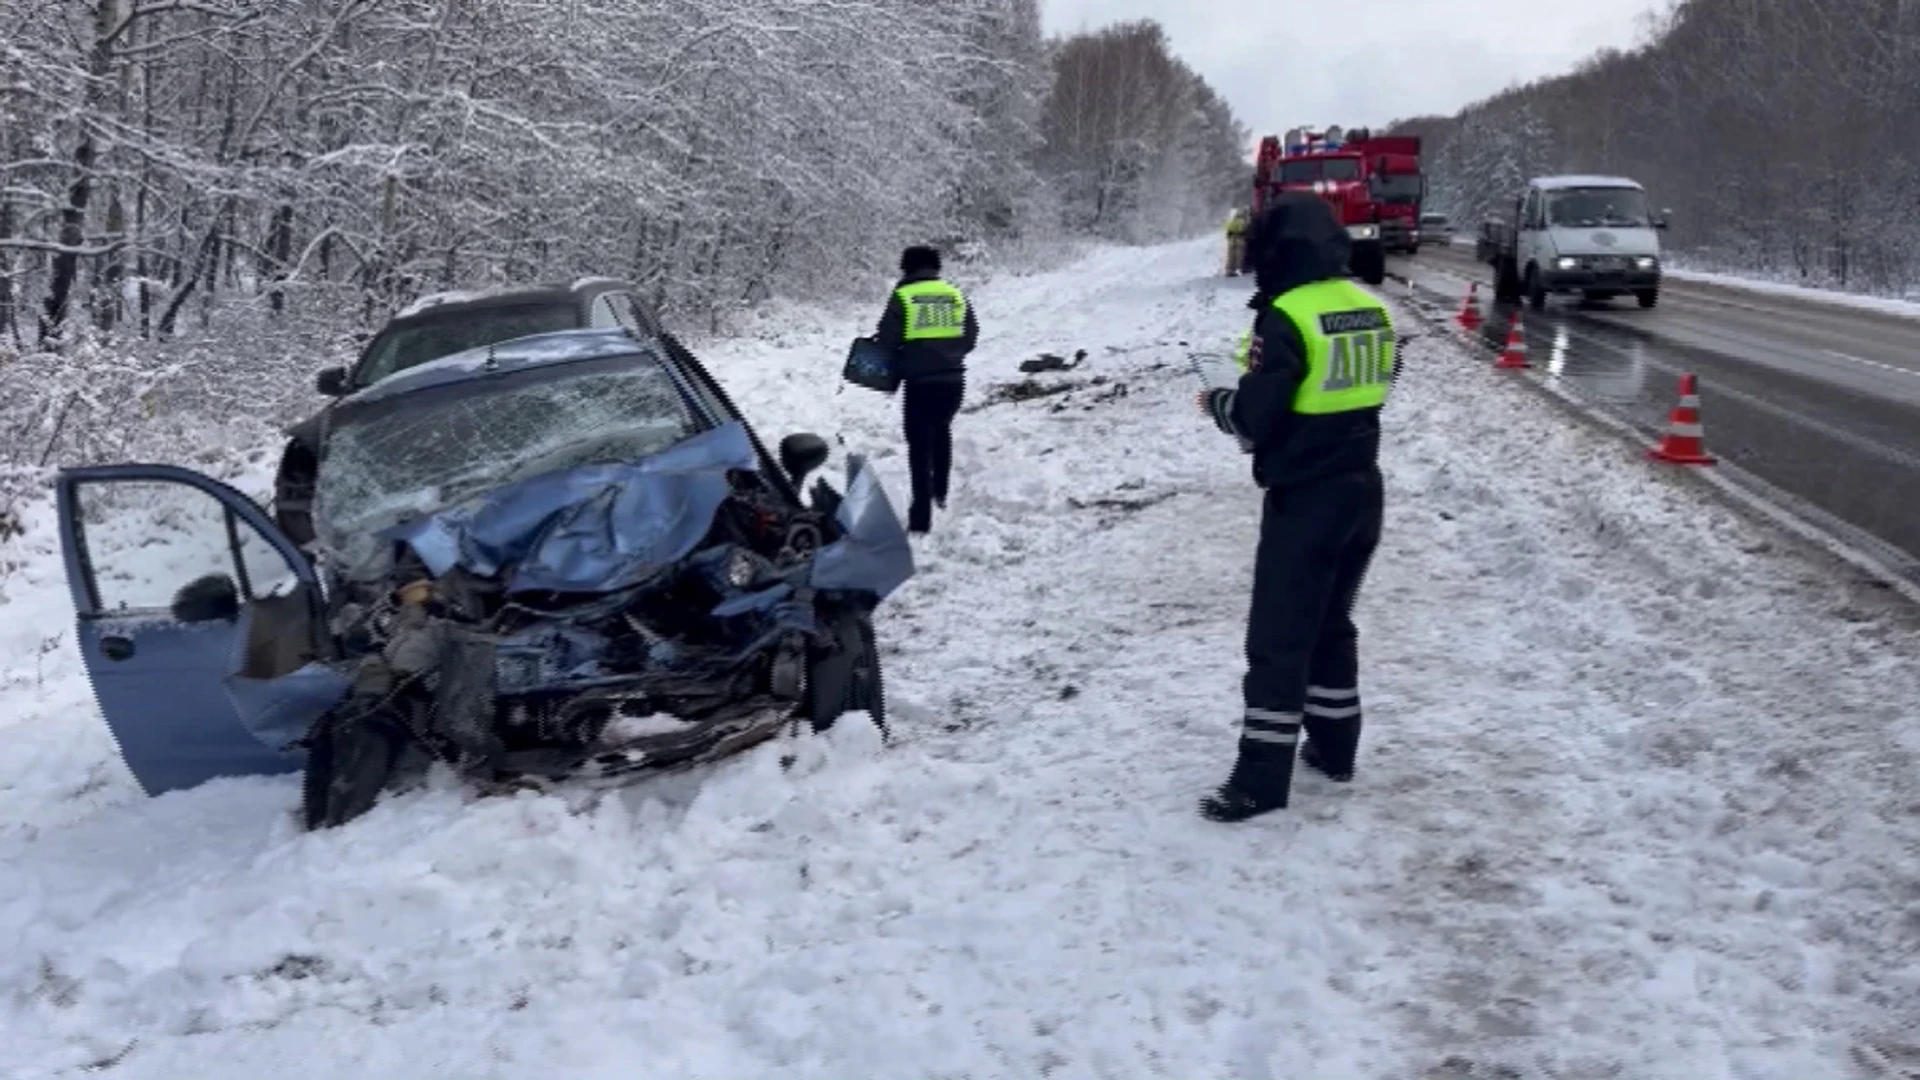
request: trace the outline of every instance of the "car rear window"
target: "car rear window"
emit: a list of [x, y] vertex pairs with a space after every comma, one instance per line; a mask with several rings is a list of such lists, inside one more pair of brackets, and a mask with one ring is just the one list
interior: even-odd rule
[[525, 304], [454, 311], [384, 331], [372, 343], [353, 380], [356, 386], [369, 386], [397, 372], [459, 352], [532, 335], [574, 329], [581, 321], [572, 303], [533, 303]]

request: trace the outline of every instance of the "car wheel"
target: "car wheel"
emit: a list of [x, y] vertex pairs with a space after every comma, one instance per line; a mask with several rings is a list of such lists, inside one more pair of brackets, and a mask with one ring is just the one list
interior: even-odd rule
[[1417, 256], [1421, 246], [1418, 243], [1411, 245], [1406, 249], [1407, 256]]
[[1658, 287], [1646, 289], [1636, 290], [1635, 294], [1640, 307], [1644, 309], [1650, 309], [1656, 306], [1658, 299]]
[[890, 734], [886, 719], [883, 671], [870, 616], [862, 611], [843, 611], [827, 618], [830, 643], [809, 647], [806, 688], [801, 709], [816, 733], [828, 731], [845, 712], [865, 712], [886, 739]]
[[302, 816], [306, 830], [330, 828], [350, 821], [371, 809], [394, 775], [408, 740], [396, 721], [381, 713], [343, 716], [336, 711], [323, 718], [310, 738], [302, 788]]
[[1543, 310], [1546, 305], [1547, 292], [1537, 266], [1530, 266], [1528, 270], [1526, 288], [1528, 302], [1535, 311]]

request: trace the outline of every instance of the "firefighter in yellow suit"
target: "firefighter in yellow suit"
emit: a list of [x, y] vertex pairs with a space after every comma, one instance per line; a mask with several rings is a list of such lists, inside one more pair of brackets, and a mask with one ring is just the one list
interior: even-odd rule
[[1226, 244], [1225, 276], [1239, 276], [1243, 271], [1245, 236], [1249, 222], [1245, 208], [1236, 208], [1225, 224]]

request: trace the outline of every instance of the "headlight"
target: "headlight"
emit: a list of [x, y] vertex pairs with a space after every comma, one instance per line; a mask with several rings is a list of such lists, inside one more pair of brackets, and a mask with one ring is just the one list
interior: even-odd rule
[[1652, 269], [1656, 264], [1656, 259], [1651, 256], [1641, 256], [1636, 258], [1635, 263], [1636, 267], [1640, 269]]
[[1356, 240], [1368, 240], [1377, 239], [1379, 234], [1378, 226], [1373, 224], [1357, 224], [1349, 227], [1350, 237]]
[[1577, 259], [1572, 257], [1562, 257], [1556, 260], [1556, 267], [1561, 270], [1571, 270], [1576, 268], [1578, 264]]

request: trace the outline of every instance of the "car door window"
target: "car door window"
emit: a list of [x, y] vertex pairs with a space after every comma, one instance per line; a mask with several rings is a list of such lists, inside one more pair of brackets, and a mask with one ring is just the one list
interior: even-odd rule
[[159, 480], [79, 483], [75, 488], [78, 534], [89, 556], [96, 604], [86, 613], [97, 616], [169, 614], [179, 589], [210, 574], [233, 578], [241, 602], [287, 593], [296, 583], [295, 569], [254, 530], [244, 524], [216, 497], [197, 488]]
[[311, 668], [321, 652], [319, 582], [307, 561], [251, 500], [216, 480], [167, 466], [125, 465], [66, 470], [57, 483], [61, 533], [77, 620], [77, 637], [99, 707], [132, 773], [149, 794], [190, 787], [219, 776], [270, 774], [298, 768], [302, 757], [293, 744], [345, 684]]

